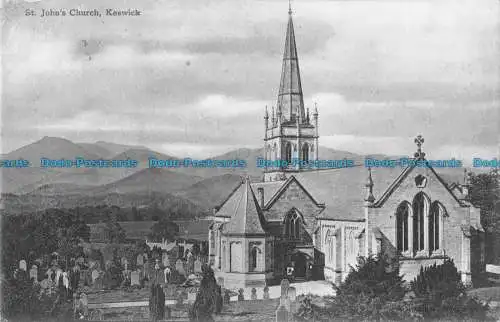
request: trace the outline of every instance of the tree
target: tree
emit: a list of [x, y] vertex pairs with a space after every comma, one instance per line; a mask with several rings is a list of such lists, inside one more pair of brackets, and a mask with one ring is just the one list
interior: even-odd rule
[[388, 304], [402, 300], [405, 294], [404, 282], [402, 277], [399, 273], [399, 269], [395, 261], [381, 256], [365, 258], [361, 257], [357, 266], [351, 270], [344, 282], [337, 289], [337, 293], [330, 310], [333, 316], [347, 319], [364, 320], [396, 319], [397, 320], [401, 318], [398, 311], [388, 309]]
[[222, 308], [222, 298], [219, 284], [218, 286], [213, 271], [206, 263], [202, 268], [202, 278], [195, 301], [189, 312], [190, 321], [201, 321], [206, 322], [214, 321], [212, 314], [215, 313], [220, 312]]
[[152, 284], [151, 289], [149, 303], [150, 315], [153, 321], [161, 320], [164, 318], [165, 306], [165, 299], [163, 290], [160, 284]]
[[149, 238], [154, 241], [160, 241], [164, 238], [169, 241], [174, 241], [179, 235], [179, 226], [174, 222], [169, 219], [170, 218], [162, 217], [160, 221], [153, 225], [151, 229], [151, 233], [149, 234]]
[[499, 177], [498, 172], [492, 171], [493, 172], [474, 175], [471, 176], [471, 189], [470, 193], [471, 199], [471, 203], [475, 206], [481, 208], [481, 224], [485, 230], [486, 238], [486, 263], [500, 263], [500, 249], [498, 249], [500, 242], [500, 196]]

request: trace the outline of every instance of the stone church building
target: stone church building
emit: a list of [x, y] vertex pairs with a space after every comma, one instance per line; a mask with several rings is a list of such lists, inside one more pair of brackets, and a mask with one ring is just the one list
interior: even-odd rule
[[[312, 116], [304, 105], [298, 58], [291, 12], [289, 12], [280, 84], [276, 108], [265, 114], [264, 159], [275, 161], [288, 161], [288, 165], [276, 162], [265, 168], [262, 182], [252, 182], [247, 177], [214, 212], [213, 224], [209, 227], [209, 249], [210, 259], [219, 283], [228, 288], [253, 287], [268, 285], [279, 282], [286, 273], [286, 267], [292, 267], [295, 280], [326, 279], [338, 283], [345, 278], [360, 256], [386, 254], [397, 259], [401, 270], [407, 280], [413, 279], [421, 267], [442, 262], [447, 258], [453, 259], [465, 283], [470, 283], [473, 274], [484, 271], [484, 232], [481, 226], [479, 210], [471, 205], [468, 194], [468, 184], [452, 185], [433, 168], [416, 166], [368, 169], [361, 165], [325, 170], [302, 169], [300, 163], [293, 165], [293, 159], [314, 161], [319, 159], [318, 135], [318, 111], [315, 106]], [[419, 136], [415, 141], [417, 148], [415, 159], [426, 160], [422, 148], [423, 139]]]

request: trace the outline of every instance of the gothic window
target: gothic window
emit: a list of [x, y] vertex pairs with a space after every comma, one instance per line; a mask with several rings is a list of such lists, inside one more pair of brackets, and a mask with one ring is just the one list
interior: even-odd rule
[[334, 243], [334, 238], [333, 234], [331, 230], [328, 230], [326, 235], [325, 244], [326, 249], [324, 251], [326, 256], [327, 262], [333, 266], [335, 262], [335, 255], [334, 250], [335, 252]]
[[425, 215], [426, 217], [428, 200], [423, 193], [418, 193], [415, 197], [413, 201], [413, 249], [416, 251], [424, 250], [425, 246], [424, 238], [425, 234], [424, 219]]
[[290, 164], [292, 160], [292, 146], [290, 142], [288, 142], [286, 143], [285, 152], [285, 161], [286, 161]]
[[429, 218], [428, 226], [429, 242], [429, 250], [432, 251], [438, 250], [440, 246], [439, 236], [440, 230], [440, 219], [442, 216], [442, 208], [438, 202], [434, 202], [431, 207]]
[[295, 211], [291, 211], [285, 218], [285, 237], [286, 237], [290, 239], [299, 239], [300, 237], [300, 217]]
[[409, 211], [409, 207], [407, 203], [401, 203], [397, 209], [396, 214], [396, 231], [397, 235], [396, 237], [397, 245], [397, 249], [400, 253], [408, 250], [408, 225]]
[[250, 255], [250, 271], [255, 271], [257, 267], [257, 247], [253, 247], [251, 250]]
[[309, 145], [307, 143], [303, 143], [305, 144], [302, 147], [302, 160], [307, 161], [309, 161]]

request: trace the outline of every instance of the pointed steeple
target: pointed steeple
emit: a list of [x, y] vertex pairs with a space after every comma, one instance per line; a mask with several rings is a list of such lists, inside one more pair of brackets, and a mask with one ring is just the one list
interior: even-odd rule
[[225, 226], [225, 233], [231, 234], [244, 235], [250, 234], [253, 235], [266, 235], [261, 223], [260, 209], [256, 198], [251, 187], [249, 178], [247, 176], [244, 182], [240, 188], [240, 199], [234, 213], [231, 217], [231, 220]]
[[289, 16], [285, 44], [282, 67], [282, 71], [278, 97], [278, 104], [277, 108], [282, 114], [285, 122], [288, 121], [293, 121], [300, 114], [301, 119], [305, 120], [305, 114], [299, 67], [297, 51], [294, 32], [291, 7], [289, 9]]

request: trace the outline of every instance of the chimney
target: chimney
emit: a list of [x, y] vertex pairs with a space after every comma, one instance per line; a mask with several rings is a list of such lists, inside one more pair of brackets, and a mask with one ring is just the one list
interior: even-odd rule
[[258, 194], [260, 206], [262, 208], [264, 208], [264, 189], [263, 187], [259, 187], [258, 190]]

